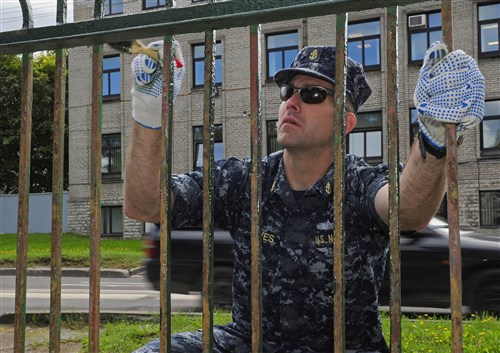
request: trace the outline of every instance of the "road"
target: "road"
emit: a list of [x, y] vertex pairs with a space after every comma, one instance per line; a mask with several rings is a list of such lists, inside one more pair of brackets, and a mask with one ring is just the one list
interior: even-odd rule
[[[101, 278], [100, 293], [100, 312], [144, 313], [159, 312], [159, 292], [153, 290], [145, 277], [141, 275], [136, 275], [128, 278]], [[61, 299], [62, 311], [69, 312], [81, 312], [88, 313], [89, 303], [89, 277], [62, 277]], [[27, 294], [26, 313], [49, 312], [50, 304], [50, 277], [28, 276], [27, 281]], [[0, 316], [14, 312], [15, 304], [15, 276], [1, 276], [0, 281]], [[172, 311], [181, 311], [197, 309], [201, 308], [201, 300], [198, 294], [185, 295], [181, 294], [172, 294]]]

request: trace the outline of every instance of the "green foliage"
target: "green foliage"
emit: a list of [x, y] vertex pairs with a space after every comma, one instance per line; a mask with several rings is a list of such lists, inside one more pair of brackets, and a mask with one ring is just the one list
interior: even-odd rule
[[[30, 183], [30, 192], [50, 192], [52, 188], [52, 132], [54, 104], [55, 58], [54, 52], [43, 52], [35, 56], [33, 60], [33, 92], [32, 115], [31, 154]], [[0, 189], [7, 193], [17, 193], [18, 189], [19, 156], [20, 148], [20, 125], [23, 58], [18, 55], [0, 55], [0, 140], [2, 144], [0, 151]], [[68, 165], [67, 160], [68, 153], [67, 132], [65, 138], [65, 153], [64, 186], [67, 190]], [[65, 118], [67, 124], [67, 108]]]
[[[100, 248], [101, 256], [101, 268], [112, 268], [127, 269], [140, 266], [144, 258], [143, 241], [139, 239], [102, 239]], [[73, 267], [89, 267], [90, 242], [89, 237], [85, 236], [68, 233], [64, 233], [62, 241], [62, 266]], [[29, 235], [28, 244], [28, 257], [27, 262], [29, 267], [40, 266], [49, 266], [51, 257], [51, 234], [42, 234], [34, 233]], [[15, 267], [17, 244], [17, 234], [4, 234], [0, 236], [0, 267]]]

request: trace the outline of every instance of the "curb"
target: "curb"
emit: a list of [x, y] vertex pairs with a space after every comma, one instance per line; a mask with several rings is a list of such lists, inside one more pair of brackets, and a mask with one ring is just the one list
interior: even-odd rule
[[[144, 273], [146, 271], [145, 267], [137, 267], [129, 270], [123, 269], [101, 269], [101, 278], [127, 278], [136, 275]], [[61, 277], [89, 277], [89, 268], [63, 267], [61, 270]], [[27, 268], [27, 276], [51, 277], [51, 269], [48, 267], [36, 267], [32, 268]], [[0, 276], [16, 276], [16, 268], [0, 268]]]

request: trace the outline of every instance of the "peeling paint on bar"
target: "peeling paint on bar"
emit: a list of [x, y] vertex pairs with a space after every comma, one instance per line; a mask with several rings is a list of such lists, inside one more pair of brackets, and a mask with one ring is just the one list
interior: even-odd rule
[[345, 290], [344, 283], [344, 239], [345, 235], [344, 218], [344, 190], [345, 186], [344, 181], [345, 159], [345, 117], [346, 101], [345, 90], [346, 80], [345, 65], [347, 42], [346, 34], [348, 17], [348, 13], [341, 13], [337, 15], [336, 30], [336, 64], [335, 89], [334, 136], [334, 191], [333, 195], [334, 201], [334, 212], [333, 216], [334, 228], [334, 247], [333, 251], [334, 263], [334, 267], [333, 271], [335, 284], [334, 289], [333, 325], [334, 349], [334, 353], [342, 353], [345, 349], [345, 301], [344, 294]]
[[388, 23], [387, 28], [387, 75], [388, 79], [387, 92], [388, 136], [389, 190], [389, 216], [390, 238], [390, 256], [389, 258], [391, 271], [390, 276], [390, 309], [391, 323], [390, 346], [392, 353], [401, 353], [401, 275], [399, 242], [400, 238], [399, 215], [399, 143], [398, 120], [398, 51], [397, 40], [398, 10], [397, 6], [387, 8]]
[[81, 46], [121, 41], [174, 34], [202, 32], [208, 28], [215, 29], [221, 29], [235, 27], [242, 27], [255, 24], [302, 18], [353, 11], [373, 9], [394, 5], [405, 5], [419, 2], [419, 0], [320, 0], [316, 1], [306, 0], [259, 1], [237, 0], [203, 3], [199, 5], [181, 8], [171, 8], [159, 11], [122, 16], [102, 18], [96, 21], [84, 21], [55, 26], [42, 27], [32, 30], [22, 30], [0, 33], [0, 51], [5, 54], [20, 53], [24, 50], [33, 51]]

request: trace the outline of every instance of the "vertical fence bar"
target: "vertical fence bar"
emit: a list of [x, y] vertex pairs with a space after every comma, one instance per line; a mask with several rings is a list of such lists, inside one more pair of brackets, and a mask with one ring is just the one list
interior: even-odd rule
[[[26, 307], [27, 273], [28, 231], [29, 203], [30, 179], [31, 139], [32, 117], [33, 83], [33, 53], [22, 53], [22, 60], [21, 118], [20, 126], [21, 128], [20, 145], [18, 192], [18, 219], [17, 230], [18, 234], [16, 262], [16, 287], [15, 304], [14, 327], [14, 353], [24, 353], [25, 347]], [[32, 11], [29, 1], [25, 0], [20, 0], [23, 16], [23, 28], [33, 28]]]
[[335, 98], [334, 129], [334, 191], [333, 196], [334, 200], [334, 212], [333, 216], [334, 226], [334, 266], [335, 286], [333, 316], [334, 329], [333, 327], [334, 347], [334, 353], [343, 353], [345, 349], [345, 339], [344, 286], [344, 182], [345, 148], [345, 83], [346, 77], [345, 73], [346, 47], [346, 29], [348, 13], [338, 13], [336, 23], [336, 55]]
[[202, 325], [203, 333], [202, 337], [203, 353], [213, 352], [213, 291], [212, 287], [213, 281], [213, 261], [214, 250], [213, 239], [214, 235], [213, 230], [214, 219], [213, 214], [213, 190], [214, 182], [213, 178], [214, 158], [214, 108], [215, 86], [215, 58], [214, 51], [216, 47], [216, 34], [215, 30], [210, 30], [205, 32], [205, 46], [204, 53], [205, 57], [204, 80], [204, 100], [203, 123], [203, 172], [204, 176], [203, 181], [203, 276], [202, 299]]
[[[463, 352], [463, 334], [462, 311], [462, 277], [461, 268], [462, 266], [461, 253], [459, 207], [458, 169], [457, 154], [457, 142], [456, 125], [452, 124], [445, 125], [446, 143], [447, 193], [448, 220], [449, 226], [449, 252], [450, 274], [450, 293], [452, 336], [452, 352], [459, 353]], [[442, 0], [442, 21], [443, 39], [450, 52], [453, 50], [452, 15], [452, 0]]]
[[252, 323], [252, 353], [258, 353], [262, 352], [262, 330], [261, 295], [261, 239], [260, 235], [261, 231], [260, 222], [261, 186], [261, 138], [262, 134], [261, 127], [261, 103], [262, 99], [261, 80], [261, 48], [260, 44], [261, 32], [260, 25], [254, 25], [250, 27], [250, 100], [251, 108], [250, 112], [251, 144], [252, 171], [251, 180], [251, 289]]
[[388, 60], [387, 65], [387, 103], [388, 129], [389, 195], [389, 215], [390, 237], [390, 277], [391, 281], [390, 286], [390, 310], [391, 324], [390, 345], [392, 353], [397, 353], [401, 352], [401, 277], [399, 239], [400, 241], [399, 216], [399, 144], [398, 119], [398, 46], [397, 42], [398, 16], [398, 6], [389, 6], [387, 10], [387, 56]]
[[[103, 48], [102, 44], [93, 45], [92, 66], [92, 105], [91, 128], [91, 151], [90, 174], [90, 257], [89, 280], [89, 353], [99, 353], [100, 300], [100, 256], [101, 224], [101, 209], [100, 205], [101, 197], [101, 182], [102, 128], [102, 74]], [[94, 15], [94, 19], [98, 19], [102, 17], [103, 7], [104, 0], [95, 0]]]
[[[51, 228], [52, 232], [51, 243], [51, 278], [50, 311], [49, 350], [50, 353], [60, 353], [61, 327], [61, 268], [62, 246], [63, 199], [64, 163], [65, 109], [66, 79], [66, 67], [67, 53], [66, 49], [58, 49], [56, 52], [56, 63], [54, 97], [53, 143], [52, 199], [52, 219]], [[66, 0], [58, 0], [56, 19], [57, 24], [61, 24], [66, 22]]]
[[172, 36], [168, 35], [164, 37], [163, 59], [164, 58], [162, 67], [164, 80], [162, 89], [162, 113], [161, 128], [160, 161], [161, 165], [160, 170], [160, 353], [171, 352], [171, 287], [170, 283], [171, 276], [170, 269], [171, 233], [171, 224], [170, 220], [171, 208], [171, 196], [172, 155], [173, 95], [173, 73]]

